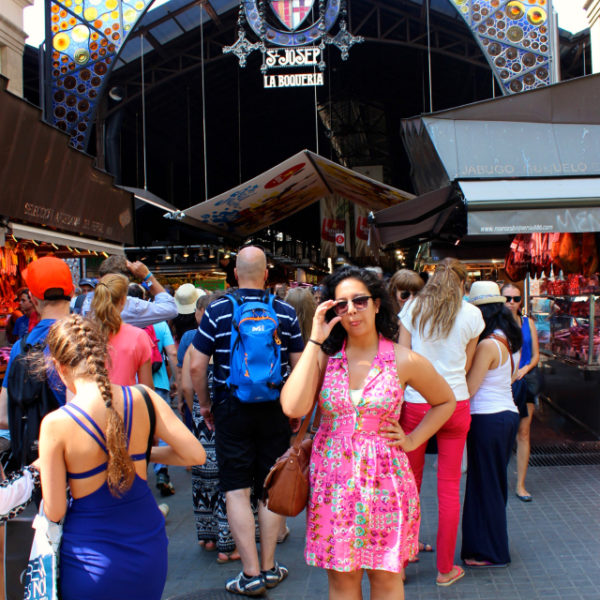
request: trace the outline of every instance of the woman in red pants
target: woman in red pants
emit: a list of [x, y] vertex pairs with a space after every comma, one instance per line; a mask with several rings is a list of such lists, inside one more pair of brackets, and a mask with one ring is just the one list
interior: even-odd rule
[[[453, 259], [445, 259], [438, 264], [435, 272], [426, 285], [400, 315], [400, 343], [429, 359], [451, 387], [457, 400], [456, 408], [452, 416], [437, 433], [438, 455], [438, 485], [437, 586], [450, 586], [465, 574], [461, 567], [453, 565], [460, 512], [459, 490], [461, 473], [461, 462], [471, 419], [466, 374], [473, 358], [479, 335], [484, 330], [484, 322], [480, 310], [463, 299], [467, 272], [460, 262]], [[429, 405], [421, 395], [407, 386], [401, 420], [401, 426], [406, 433], [411, 432], [421, 421], [429, 409]], [[426, 443], [415, 450], [407, 453], [419, 490], [422, 482]]]

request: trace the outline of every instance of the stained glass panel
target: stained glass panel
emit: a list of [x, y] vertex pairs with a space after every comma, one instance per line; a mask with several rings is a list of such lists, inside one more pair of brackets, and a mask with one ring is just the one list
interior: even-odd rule
[[85, 151], [98, 102], [105, 82], [121, 47], [128, 35], [153, 0], [47, 0], [46, 13], [46, 38], [49, 47], [46, 79], [48, 87], [47, 110], [47, 119], [71, 136], [71, 145]]
[[547, 85], [553, 82], [552, 62], [554, 54], [554, 43], [552, 21], [553, 16], [551, 0], [450, 0], [465, 20], [477, 39], [505, 94], [516, 93]]

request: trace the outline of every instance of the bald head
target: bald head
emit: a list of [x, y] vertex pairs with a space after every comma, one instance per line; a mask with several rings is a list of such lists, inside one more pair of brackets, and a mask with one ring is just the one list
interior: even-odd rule
[[236, 258], [236, 263], [235, 274], [240, 288], [247, 288], [262, 289], [266, 280], [267, 275], [266, 270], [267, 268], [266, 257], [263, 251], [259, 248], [253, 246], [249, 246], [240, 250]]

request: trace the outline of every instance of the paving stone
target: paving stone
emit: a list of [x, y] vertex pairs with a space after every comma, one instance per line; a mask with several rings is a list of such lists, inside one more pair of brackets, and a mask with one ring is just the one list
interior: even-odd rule
[[[406, 600], [600, 600], [600, 521], [597, 501], [600, 496], [600, 465], [561, 467], [529, 467], [527, 486], [535, 499], [526, 505], [509, 492], [507, 512], [512, 563], [507, 569], [467, 571], [466, 576], [452, 587], [442, 588], [435, 586], [435, 553], [422, 553], [418, 563], [409, 565], [407, 572]], [[223, 565], [216, 565], [216, 553], [203, 552], [197, 544], [191, 501], [191, 478], [189, 472], [179, 468], [170, 468], [171, 475], [177, 494], [166, 499], [156, 495], [158, 502], [167, 502], [171, 510], [166, 522], [169, 539], [169, 570], [163, 600], [215, 600], [235, 597], [223, 591], [225, 581], [240, 572], [240, 561]], [[285, 543], [277, 547], [277, 558], [291, 570], [287, 580], [263, 597], [269, 600], [327, 600], [327, 577], [323, 570], [306, 566], [303, 558], [305, 518], [304, 514], [287, 521], [292, 533]], [[432, 456], [428, 455], [421, 497], [422, 521], [420, 539], [435, 543], [437, 522], [436, 474], [432, 466]], [[514, 460], [509, 467], [509, 490], [514, 489], [516, 470]], [[460, 565], [460, 527], [455, 562]], [[366, 576], [363, 581], [364, 598], [368, 599], [368, 582]]]

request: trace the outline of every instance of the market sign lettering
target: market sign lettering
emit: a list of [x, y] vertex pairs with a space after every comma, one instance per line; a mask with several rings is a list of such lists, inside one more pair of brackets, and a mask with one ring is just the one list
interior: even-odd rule
[[300, 87], [323, 85], [324, 82], [323, 73], [301, 73], [303, 74], [283, 75], [264, 75], [263, 80], [264, 88]]
[[304, 48], [275, 48], [266, 50], [266, 56], [265, 63], [268, 68], [280, 67], [285, 68], [305, 66], [318, 66], [321, 55], [321, 49], [317, 47], [306, 47]]

